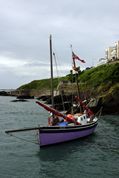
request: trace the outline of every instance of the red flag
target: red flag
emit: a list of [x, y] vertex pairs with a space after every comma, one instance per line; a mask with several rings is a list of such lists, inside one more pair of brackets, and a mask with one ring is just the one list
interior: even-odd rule
[[85, 61], [81, 59], [73, 52], [72, 53], [72, 59], [75, 60], [76, 59], [82, 62], [83, 63], [85, 63]]

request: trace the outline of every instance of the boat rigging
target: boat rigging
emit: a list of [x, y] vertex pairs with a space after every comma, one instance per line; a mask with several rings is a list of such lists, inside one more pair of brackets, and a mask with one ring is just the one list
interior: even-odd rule
[[[14, 132], [19, 132], [33, 130], [37, 130], [38, 132], [38, 142], [40, 146], [40, 147], [56, 144], [73, 140], [81, 138], [89, 135], [93, 133], [98, 123], [98, 117], [94, 115], [94, 114], [88, 107], [80, 98], [79, 88], [78, 91], [78, 95], [75, 99], [78, 104], [82, 109], [80, 112], [68, 114], [64, 114], [54, 108], [54, 99], [53, 80], [53, 60], [52, 55], [53, 57], [52, 48], [52, 38], [51, 34], [49, 39], [50, 49], [50, 58], [51, 78], [51, 91], [52, 103], [52, 107], [49, 106], [39, 101], [36, 101], [37, 104], [44, 109], [52, 114], [50, 118], [48, 118], [48, 124], [45, 125], [47, 126], [43, 126], [28, 128], [19, 129], [11, 130], [4, 131], [8, 134]], [[73, 67], [75, 71], [76, 69], [76, 67], [75, 60], [79, 60], [80, 62], [85, 63], [85, 61], [81, 59], [72, 51]], [[77, 84], [77, 89], [78, 87], [78, 82]]]

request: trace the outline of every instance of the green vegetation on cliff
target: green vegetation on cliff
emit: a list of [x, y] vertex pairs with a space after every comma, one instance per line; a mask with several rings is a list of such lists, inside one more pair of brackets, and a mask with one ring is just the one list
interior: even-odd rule
[[113, 64], [108, 64], [99, 66], [83, 72], [82, 73], [80, 76], [80, 78], [82, 82], [86, 82], [89, 85], [91, 85], [95, 87], [101, 85], [99, 84], [115, 83], [119, 82], [119, 63], [115, 63]]
[[119, 89], [119, 63], [113, 63], [111, 64], [107, 64], [96, 67], [86, 71], [82, 72], [80, 76], [80, 81], [83, 83], [85, 83], [84, 87], [82, 86], [84, 90], [87, 88], [91, 89], [89, 90], [94, 90], [91, 92], [93, 92], [100, 95], [105, 93], [106, 94], [110, 93], [110, 91], [113, 91]]
[[[40, 89], [45, 90], [50, 90], [51, 86], [51, 80], [49, 79], [44, 79], [40, 80], [35, 80], [27, 84], [23, 85], [17, 89], [20, 90], [33, 90], [31, 89], [42, 90]], [[53, 84], [54, 88], [56, 88], [58, 84], [59, 81], [63, 79], [63, 77], [59, 78], [61, 79], [57, 78], [54, 78], [53, 80]]]
[[[119, 63], [110, 63], [112, 64], [107, 64], [92, 68], [91, 69], [80, 72], [80, 73], [78, 77], [80, 82], [80, 90], [85, 91], [90, 91], [92, 94], [97, 95], [109, 95], [110, 93], [112, 94], [119, 90]], [[30, 90], [34, 89], [39, 90], [50, 90], [50, 79], [44, 79], [40, 80], [35, 80], [29, 83], [18, 88], [20, 90]], [[64, 80], [71, 80], [71, 74], [67, 75], [67, 76], [59, 78], [60, 79], [55, 78], [53, 81], [54, 88], [56, 88], [58, 84], [59, 81]]]

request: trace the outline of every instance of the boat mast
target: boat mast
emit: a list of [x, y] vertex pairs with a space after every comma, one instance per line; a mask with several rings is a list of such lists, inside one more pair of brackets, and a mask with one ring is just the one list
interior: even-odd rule
[[[77, 69], [75, 61], [73, 58], [73, 54], [72, 45], [70, 45], [71, 49], [72, 56], [73, 62], [72, 71], [71, 75], [73, 75], [73, 70], [75, 73], [75, 80], [77, 87], [78, 94], [78, 98], [80, 98], [80, 92], [78, 80], [79, 70], [79, 66]], [[82, 109], [80, 104], [79, 108], [80, 106], [80, 112], [82, 112]]]
[[53, 83], [53, 66], [52, 53], [52, 35], [50, 35], [50, 63], [51, 77], [51, 98], [52, 106], [54, 109], [54, 96]]
[[79, 68], [76, 67], [76, 64], [74, 59], [73, 58], [73, 54], [72, 45], [70, 45], [71, 51], [73, 62], [72, 71], [71, 75], [73, 75], [73, 71], [75, 71], [75, 79], [77, 86], [78, 94], [78, 98], [80, 96], [80, 92], [79, 88], [78, 79]]

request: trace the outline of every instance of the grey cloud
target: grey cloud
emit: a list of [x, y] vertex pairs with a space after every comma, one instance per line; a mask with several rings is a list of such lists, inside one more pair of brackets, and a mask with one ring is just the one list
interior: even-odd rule
[[[102, 1], [104, 0], [67, 0], [63, 1], [63, 0], [58, 1], [54, 0], [48, 1], [50, 0], [16, 0], [0, 0], [0, 56], [10, 57], [10, 59], [14, 59], [28, 62], [24, 67], [31, 69], [38, 66], [48, 67], [47, 64], [49, 64], [49, 42], [48, 40], [50, 32], [53, 36], [53, 49], [56, 53], [61, 66], [71, 63], [71, 57], [70, 44], [72, 44], [75, 52], [82, 58], [86, 60], [86, 67], [92, 65], [94, 60], [95, 65], [100, 57], [104, 57], [104, 52], [105, 48], [111, 45], [119, 39], [119, 28], [118, 21], [119, 13], [118, 9], [119, 5], [119, 1], [108, 0]], [[24, 79], [24, 80], [28, 81], [34, 79], [29, 77]], [[4, 68], [4, 72], [6, 69], [6, 77], [8, 74], [7, 72], [8, 68]], [[41, 73], [45, 71], [40, 68]], [[41, 75], [39, 78], [43, 76]], [[22, 72], [21, 77], [22, 79]]]

